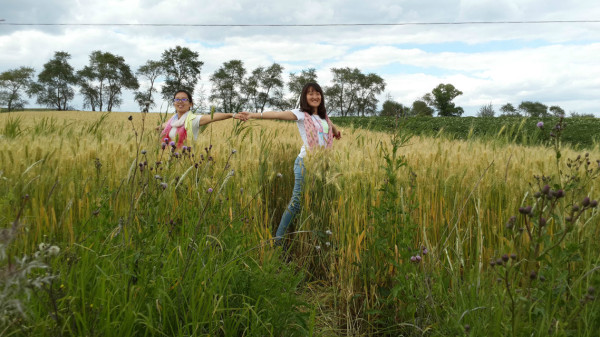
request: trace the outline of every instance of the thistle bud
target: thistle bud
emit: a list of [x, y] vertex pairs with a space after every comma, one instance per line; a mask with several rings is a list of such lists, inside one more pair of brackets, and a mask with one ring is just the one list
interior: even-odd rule
[[542, 217], [543, 218], [540, 218], [539, 222], [539, 226], [542, 227], [544, 227], [546, 225], [547, 221], [546, 219]]
[[586, 196], [583, 200], [582, 203], [582, 205], [583, 207], [587, 207], [590, 203], [590, 198]]
[[593, 208], [597, 207], [598, 203], [598, 201], [596, 200], [592, 200], [590, 203], [590, 207]]
[[529, 276], [531, 280], [535, 280], [537, 278], [537, 274], [536, 272], [532, 270], [533, 271], [531, 271]]
[[506, 254], [505, 253], [502, 257], [503, 262], [508, 262], [509, 260], [509, 256]]
[[550, 187], [549, 185], [545, 185], [542, 189], [542, 193], [544, 194], [548, 194], [550, 191]]
[[516, 260], [517, 256], [515, 253], [512, 253], [510, 256], [510, 257], [512, 260]]
[[572, 210], [575, 212], [579, 211], [579, 206], [576, 204], [575, 203], [572, 207]]
[[503, 260], [502, 258], [498, 258], [496, 261], [496, 263], [498, 266], [502, 266], [503, 264]]

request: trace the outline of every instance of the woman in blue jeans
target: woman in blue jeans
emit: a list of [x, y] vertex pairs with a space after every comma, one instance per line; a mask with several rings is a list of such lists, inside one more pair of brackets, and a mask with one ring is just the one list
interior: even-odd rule
[[300, 108], [287, 111], [271, 111], [260, 113], [256, 113], [240, 112], [241, 118], [286, 120], [290, 120], [296, 121], [303, 143], [298, 156], [295, 161], [294, 166], [295, 183], [291, 200], [281, 219], [280, 223], [277, 230], [275, 239], [276, 243], [280, 242], [293, 218], [301, 210], [301, 198], [302, 188], [305, 170], [304, 163], [304, 158], [310, 150], [321, 147], [326, 148], [330, 148], [334, 138], [341, 139], [341, 133], [331, 121], [327, 115], [325, 105], [323, 91], [317, 83], [307, 83], [303, 88], [300, 99]]

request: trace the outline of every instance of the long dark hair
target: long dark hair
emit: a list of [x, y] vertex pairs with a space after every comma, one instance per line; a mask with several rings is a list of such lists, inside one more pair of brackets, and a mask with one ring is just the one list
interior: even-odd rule
[[314, 109], [309, 105], [306, 97], [308, 90], [312, 87], [316, 91], [320, 93], [321, 97], [321, 101], [318, 107], [317, 112], [320, 118], [325, 119], [327, 115], [325, 105], [325, 100], [323, 91], [321, 87], [317, 83], [313, 82], [308, 82], [303, 88], [301, 93], [300, 102], [300, 110], [312, 114]]

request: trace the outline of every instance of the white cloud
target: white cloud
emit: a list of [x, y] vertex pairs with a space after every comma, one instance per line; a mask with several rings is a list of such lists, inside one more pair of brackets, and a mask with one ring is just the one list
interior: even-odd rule
[[[89, 55], [94, 50], [108, 51], [124, 57], [133, 71], [150, 59], [158, 60], [164, 50], [180, 45], [196, 50], [204, 63], [201, 83], [210, 91], [209, 76], [225, 62], [234, 59], [242, 60], [248, 72], [259, 66], [267, 66], [275, 62], [283, 64], [285, 75], [312, 67], [317, 69], [320, 83], [327, 86], [331, 79], [330, 68], [347, 66], [379, 74], [388, 84], [386, 91], [405, 104], [409, 104], [440, 83], [451, 83], [465, 93], [455, 100], [473, 114], [482, 104], [511, 102], [516, 105], [523, 100], [540, 101], [547, 105], [558, 104], [566, 110], [600, 114], [600, 99], [597, 94], [600, 87], [600, 66], [597, 61], [600, 49], [600, 23], [574, 23], [568, 24], [456, 25], [421, 25], [362, 27], [339, 26], [331, 27], [240, 27], [60, 26], [0, 26], [0, 71], [29, 65], [39, 70], [59, 49], [72, 54], [71, 63], [77, 70], [87, 64]], [[330, 1], [269, 1], [229, 0], [219, 1], [109, 0], [105, 1], [73, 0], [39, 2], [31, 0], [8, 0], [0, 15], [6, 22], [216, 24], [261, 24], [443, 22], [466, 21], [581, 20], [600, 18], [600, 7], [590, 0], [573, 3], [554, 0], [452, 0], [436, 1], [432, 0]], [[131, 99], [125, 96], [122, 110], [138, 110]]]

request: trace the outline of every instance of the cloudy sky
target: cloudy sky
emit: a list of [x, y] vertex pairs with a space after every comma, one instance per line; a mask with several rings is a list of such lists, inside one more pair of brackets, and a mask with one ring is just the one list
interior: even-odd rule
[[[241, 59], [248, 71], [277, 62], [283, 66], [286, 80], [288, 73], [316, 67], [320, 84], [330, 85], [332, 67], [357, 67], [364, 73], [377, 73], [387, 82], [385, 94], [380, 97], [381, 103], [387, 95], [408, 106], [441, 83], [450, 83], [464, 93], [454, 101], [465, 109], [465, 115], [475, 115], [481, 106], [492, 103], [496, 111], [508, 101], [516, 106], [523, 101], [539, 101], [549, 106], [558, 105], [568, 112], [600, 115], [600, 6], [597, 0], [355, 0], [303, 1], [195, 0], [2, 0], [0, 6], [0, 48], [0, 72], [23, 66], [34, 67], [38, 73], [56, 51], [68, 51], [72, 56], [71, 63], [77, 70], [87, 64], [89, 55], [94, 50], [108, 51], [124, 57], [134, 71], [148, 60], [158, 60], [164, 50], [180, 45], [198, 52], [203, 63], [201, 85], [210, 92], [209, 76], [225, 62], [234, 59]], [[285, 27], [129, 26], [82, 26], [14, 25], [21, 24], [185, 24], [195, 25], [278, 24], [289, 25], [421, 23], [501, 21], [583, 21], [597, 22], [493, 24]], [[131, 94], [125, 94], [119, 111], [139, 111]], [[81, 97], [72, 103], [81, 110]]]

